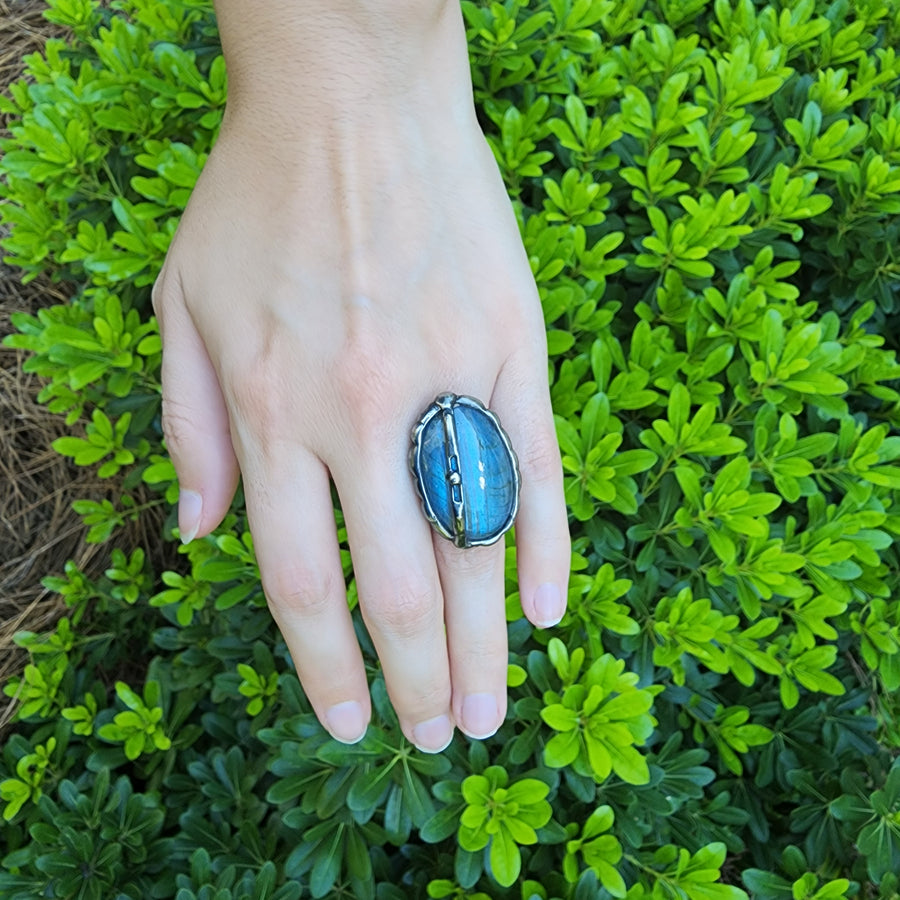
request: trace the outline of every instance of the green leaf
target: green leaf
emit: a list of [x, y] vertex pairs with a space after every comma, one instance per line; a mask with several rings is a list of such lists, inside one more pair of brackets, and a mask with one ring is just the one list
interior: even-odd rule
[[544, 708], [541, 712], [541, 717], [550, 727], [557, 731], [570, 731], [577, 727], [578, 717], [577, 712], [560, 705], [555, 705]]
[[518, 780], [509, 787], [507, 795], [509, 801], [514, 802], [522, 806], [528, 806], [544, 800], [549, 792], [549, 787], [543, 782], [536, 779], [529, 779], [527, 778]]
[[509, 887], [516, 881], [521, 870], [521, 858], [519, 849], [507, 830], [501, 827], [500, 831], [492, 837], [489, 852], [491, 873], [496, 881], [503, 887]]

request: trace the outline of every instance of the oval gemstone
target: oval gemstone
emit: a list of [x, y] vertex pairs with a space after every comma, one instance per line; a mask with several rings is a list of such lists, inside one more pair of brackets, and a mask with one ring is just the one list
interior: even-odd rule
[[472, 398], [442, 395], [423, 417], [414, 435], [414, 446], [411, 461], [426, 514], [441, 534], [452, 539], [461, 547], [492, 543], [510, 527], [517, 511], [519, 478], [516, 459], [508, 440], [495, 416]]

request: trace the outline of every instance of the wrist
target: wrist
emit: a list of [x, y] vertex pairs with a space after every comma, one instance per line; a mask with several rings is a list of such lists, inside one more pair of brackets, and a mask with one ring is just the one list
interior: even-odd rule
[[437, 105], [472, 105], [466, 41], [460, 8], [456, 0], [316, 0], [300, 3], [295, 0], [266, 0], [257, 4], [241, 0], [218, 0], [216, 7], [229, 81], [229, 106], [243, 118], [249, 116], [271, 122], [290, 120], [308, 123], [321, 117], [378, 115], [380, 106], [415, 109]]

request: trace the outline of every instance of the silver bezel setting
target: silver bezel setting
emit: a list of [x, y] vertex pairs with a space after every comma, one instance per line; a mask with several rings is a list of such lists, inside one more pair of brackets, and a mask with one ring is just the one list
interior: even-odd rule
[[[471, 396], [443, 393], [438, 396], [416, 423], [411, 433], [412, 445], [409, 456], [409, 463], [416, 489], [426, 518], [437, 532], [460, 548], [490, 545], [499, 540], [513, 524], [518, 511], [521, 477], [517, 457], [510, 440], [496, 415], [479, 401]], [[457, 480], [453, 481], [454, 460], [458, 469], [458, 454], [453, 409], [458, 405], [469, 406], [486, 415], [495, 426], [512, 463], [514, 483], [514, 498], [508, 518], [497, 534], [488, 539], [467, 540], [465, 529], [465, 498], [457, 473]], [[455, 533], [448, 531], [441, 523], [432, 506], [422, 481], [421, 470], [422, 438], [426, 427], [438, 414], [442, 417], [447, 453], [445, 471], [452, 474], [447, 478], [455, 529]]]

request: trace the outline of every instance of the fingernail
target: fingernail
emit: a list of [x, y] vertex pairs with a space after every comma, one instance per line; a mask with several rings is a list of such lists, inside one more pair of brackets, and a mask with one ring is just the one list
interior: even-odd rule
[[466, 735], [475, 739], [484, 739], [494, 734], [499, 726], [499, 713], [497, 701], [493, 694], [486, 693], [474, 693], [466, 696], [463, 702], [461, 714], [462, 721], [460, 726]]
[[562, 618], [565, 612], [565, 605], [560, 591], [556, 584], [550, 583], [544, 583], [539, 586], [535, 592], [534, 603], [536, 619], [536, 623], [539, 627], [546, 628], [557, 624]]
[[199, 493], [184, 489], [179, 492], [178, 511], [178, 522], [181, 544], [190, 543], [195, 537], [199, 529], [202, 515], [202, 498]]
[[437, 753], [443, 751], [451, 742], [453, 735], [453, 728], [448, 716], [442, 715], [420, 723], [414, 727], [412, 732], [413, 742], [419, 750], [429, 753]]
[[325, 725], [334, 738], [344, 743], [351, 744], [357, 743], [364, 737], [367, 727], [367, 721], [361, 706], [357, 701], [346, 701], [334, 705], [325, 712]]

